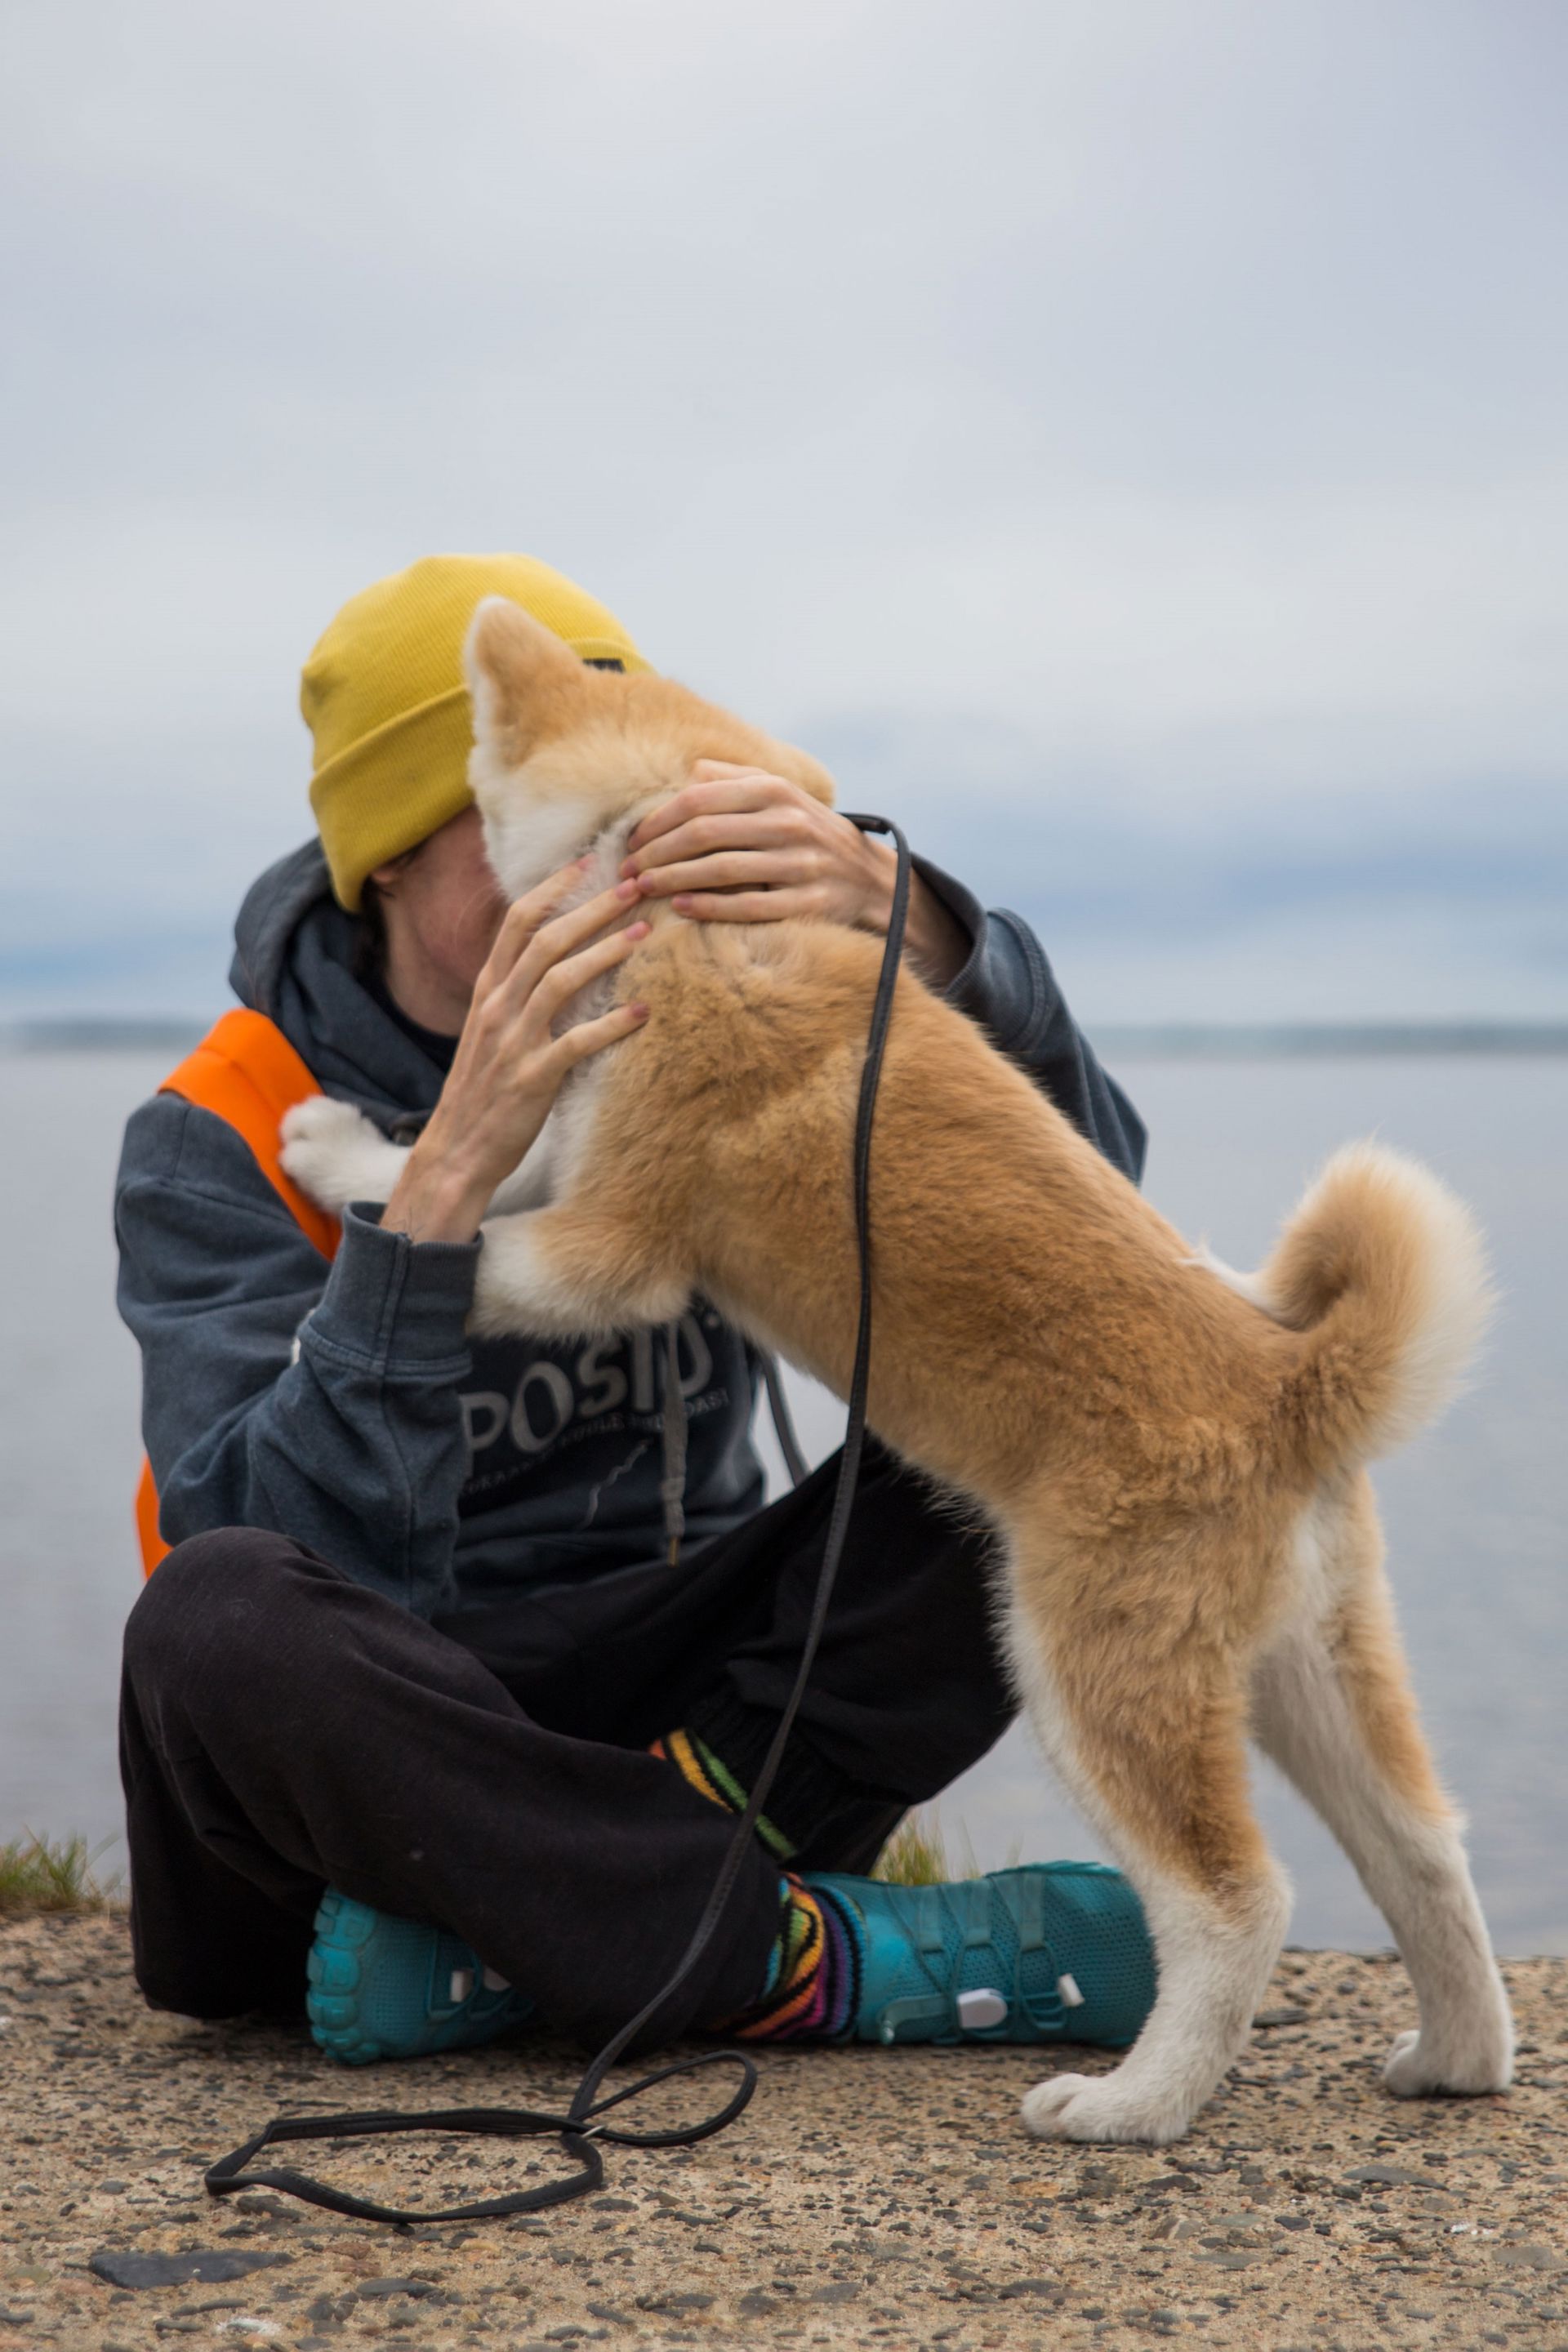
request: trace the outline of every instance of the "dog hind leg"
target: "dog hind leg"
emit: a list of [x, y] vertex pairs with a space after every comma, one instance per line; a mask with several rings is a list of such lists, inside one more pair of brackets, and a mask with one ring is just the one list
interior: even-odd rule
[[1157, 2001], [1131, 2051], [1108, 2076], [1058, 2074], [1037, 2084], [1022, 2103], [1025, 2126], [1033, 2135], [1090, 2141], [1171, 2142], [1180, 2137], [1244, 2048], [1279, 1950], [1289, 1906], [1289, 1885], [1267, 1851], [1248, 1800], [1243, 1699], [1227, 1661], [1184, 1658], [1168, 1678], [1156, 1670], [1121, 1694], [1078, 1677], [1076, 1659], [1091, 1646], [1070, 1623], [1055, 1624], [1050, 1658], [1033, 1630], [1016, 1616], [1013, 1644], [1019, 1684], [1044, 1748], [1139, 1891], [1154, 1940], [1158, 1969]]
[[1385, 2083], [1398, 2095], [1496, 2092], [1508, 2086], [1512, 2063], [1512, 2020], [1463, 1848], [1460, 1823], [1436, 1780], [1410, 1691], [1381, 1558], [1381, 1544], [1368, 1489], [1354, 1496], [1341, 1541], [1349, 1544], [1348, 1576], [1338, 1599], [1303, 1613], [1258, 1664], [1254, 1685], [1255, 1730], [1261, 1745], [1323, 1818], [1392, 1929], [1416, 1992], [1421, 2026], [1395, 2040], [1385, 2068]]

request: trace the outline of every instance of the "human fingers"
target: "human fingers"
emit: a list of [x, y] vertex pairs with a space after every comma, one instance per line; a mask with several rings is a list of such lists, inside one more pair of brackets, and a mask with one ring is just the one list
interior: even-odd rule
[[811, 885], [822, 878], [821, 863], [809, 845], [776, 850], [739, 850], [719, 853], [644, 871], [637, 880], [643, 898], [669, 898], [683, 892]]
[[527, 999], [549, 968], [604, 932], [635, 907], [639, 894], [636, 881], [620, 881], [565, 912], [542, 921], [524, 943], [504, 985], [509, 1005]]
[[775, 921], [791, 917], [825, 917], [828, 912], [823, 893], [809, 886], [784, 888], [737, 890], [684, 895], [672, 901], [676, 913], [689, 919], [733, 922]]
[[589, 852], [548, 877], [509, 906], [490, 950], [476, 983], [476, 999], [494, 988], [510, 972], [526, 946], [573, 884], [579, 881], [592, 859]]
[[552, 964], [542, 976], [530, 993], [525, 1012], [530, 1024], [548, 1026], [582, 990], [601, 975], [624, 961], [647, 937], [652, 926], [641, 920], [619, 929]]
[[791, 797], [799, 790], [784, 779], [761, 769], [738, 767], [718, 762], [698, 762], [693, 781], [639, 821], [627, 841], [628, 855], [634, 855], [652, 841], [695, 817], [713, 813], [757, 808]]
[[639, 1029], [649, 1017], [649, 1006], [642, 1001], [616, 1005], [605, 1014], [568, 1028], [551, 1046], [548, 1057], [552, 1075], [557, 1081], [579, 1062]]
[[766, 850], [807, 845], [815, 836], [808, 814], [792, 805], [769, 801], [757, 807], [739, 812], [717, 811], [698, 814], [660, 835], [627, 858], [621, 870], [628, 877], [729, 849]]

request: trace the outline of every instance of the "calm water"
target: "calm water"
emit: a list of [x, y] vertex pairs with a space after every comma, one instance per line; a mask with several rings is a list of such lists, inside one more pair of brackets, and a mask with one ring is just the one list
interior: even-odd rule
[[[1568, 1145], [1568, 1059], [1146, 1064], [1121, 1066], [1152, 1133], [1149, 1193], [1177, 1223], [1237, 1265], [1255, 1264], [1310, 1168], [1338, 1141], [1372, 1131], [1429, 1160], [1472, 1202], [1490, 1233], [1505, 1301], [1480, 1380], [1444, 1424], [1379, 1472], [1396, 1588], [1426, 1714], [1448, 1779], [1468, 1810], [1478, 1877], [1500, 1949], [1568, 1951], [1568, 1812], [1563, 1724], [1568, 1685], [1568, 1245], [1563, 1217]], [[9, 1145], [0, 1172], [0, 1285], [8, 1341], [0, 1362], [0, 1566], [8, 1604], [0, 1657], [0, 1839], [24, 1826], [118, 1837], [113, 1712], [119, 1628], [138, 1587], [129, 1507], [138, 1455], [135, 1349], [114, 1317], [109, 1198], [122, 1118], [162, 1076], [166, 1056], [83, 1054], [0, 1058]], [[949, 1843], [985, 1864], [1097, 1850], [1016, 1732], [942, 1801]], [[1327, 1836], [1262, 1766], [1261, 1806], [1298, 1885], [1297, 1939], [1356, 1946], [1385, 1940], [1380, 1925]], [[815, 1391], [799, 1397], [803, 1434], [816, 1454], [836, 1443], [841, 1409]]]

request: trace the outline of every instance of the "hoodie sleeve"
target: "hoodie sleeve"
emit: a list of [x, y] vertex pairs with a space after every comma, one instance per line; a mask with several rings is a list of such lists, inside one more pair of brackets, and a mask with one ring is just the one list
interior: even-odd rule
[[986, 912], [966, 887], [917, 855], [912, 867], [972, 941], [968, 958], [945, 992], [947, 1001], [982, 1025], [1000, 1050], [1024, 1068], [1054, 1103], [1112, 1164], [1137, 1183], [1142, 1175], [1147, 1130], [1122, 1090], [1105, 1074], [1066, 1005], [1044, 950], [1033, 929], [1017, 915], [1004, 909]]
[[458, 1384], [470, 1368], [465, 1331], [479, 1244], [419, 1244], [381, 1230], [374, 1207], [345, 1213], [342, 1245], [330, 1269], [293, 1220], [240, 1138], [219, 1117], [165, 1094], [138, 1109], [127, 1128], [116, 1193], [120, 1310], [142, 1350], [143, 1436], [160, 1496], [162, 1533], [170, 1543], [227, 1524], [284, 1531], [368, 1586], [427, 1618], [448, 1599], [467, 1449]]

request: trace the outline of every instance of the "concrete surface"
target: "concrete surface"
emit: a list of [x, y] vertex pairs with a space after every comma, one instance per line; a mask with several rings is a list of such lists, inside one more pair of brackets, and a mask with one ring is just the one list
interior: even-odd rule
[[[607, 2151], [605, 2191], [542, 2218], [393, 2230], [332, 2218], [269, 2193], [216, 2202], [202, 2190], [202, 2169], [282, 2109], [563, 2104], [576, 2075], [572, 2053], [528, 2039], [460, 2058], [349, 2074], [320, 2058], [301, 2033], [257, 2025], [204, 2027], [144, 2011], [131, 1981], [125, 1922], [111, 1916], [13, 1922], [0, 1937], [0, 2351], [140, 2352], [177, 2346], [345, 2352], [359, 2343], [521, 2352], [542, 2347], [942, 2347], [942, 2352], [1176, 2342], [1278, 2352], [1351, 2352], [1433, 2345], [1568, 2352], [1568, 1960], [1510, 1964], [1522, 2042], [1518, 2086], [1507, 2097], [1401, 2105], [1381, 2090], [1377, 2067], [1394, 2030], [1414, 2021], [1409, 1985], [1393, 1956], [1286, 1955], [1247, 2058], [1185, 2142], [1169, 2151], [1076, 2148], [1029, 2142], [1016, 2120], [1021, 2092], [1065, 2056], [1000, 2048], [763, 2052], [758, 2096], [735, 2127], [689, 2153]], [[561, 2161], [552, 2145], [419, 2139], [300, 2151], [306, 2168], [392, 2202], [460, 2201], [544, 2179]], [[127, 2290], [89, 2267], [116, 2252], [270, 2255], [246, 2277]], [[647, 2120], [670, 2119], [722, 2079], [717, 2069]]]

